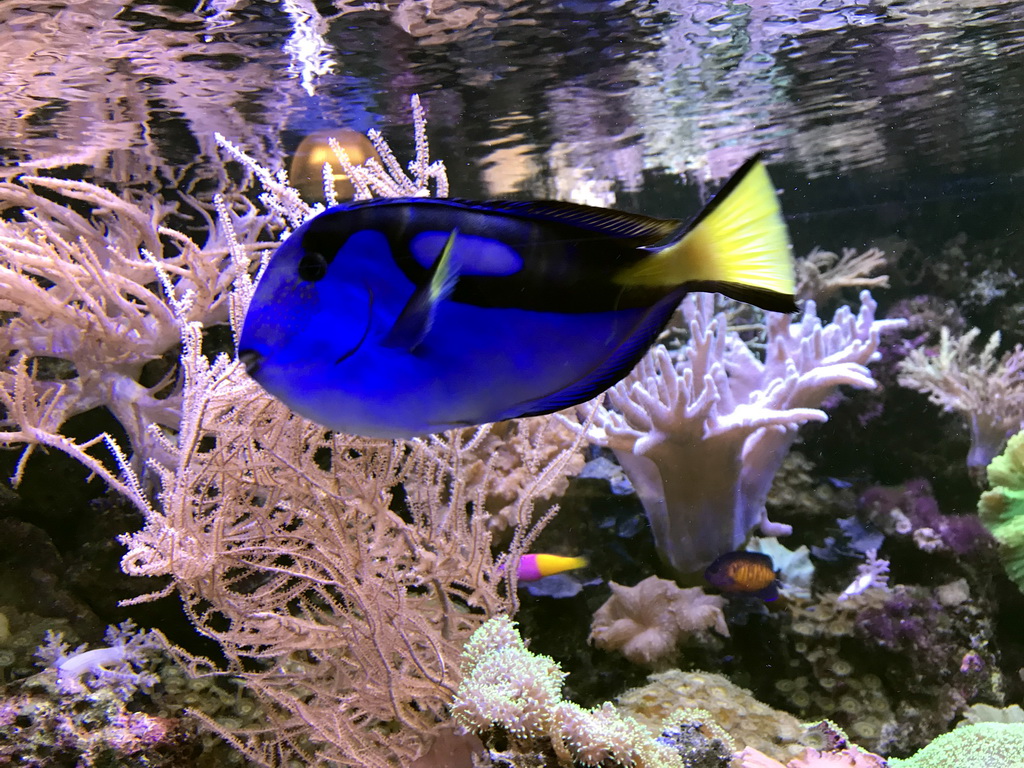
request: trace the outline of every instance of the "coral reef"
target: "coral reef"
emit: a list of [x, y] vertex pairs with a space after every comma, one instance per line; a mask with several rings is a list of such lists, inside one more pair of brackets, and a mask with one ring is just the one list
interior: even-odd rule
[[845, 728], [856, 741], [879, 753], [907, 753], [948, 729], [968, 702], [980, 699], [998, 701], [1004, 686], [992, 642], [994, 630], [983, 603], [960, 583], [954, 583], [936, 591], [920, 586], [897, 585], [888, 589], [869, 589], [841, 600], [832, 593], [807, 601], [791, 600], [792, 621], [786, 631], [791, 639], [790, 676], [774, 681], [774, 694], [766, 700], [781, 703], [803, 717], [818, 717], [825, 713]]
[[630, 375], [607, 392], [608, 405], [592, 404], [583, 409], [593, 414], [595, 425], [586, 432], [591, 442], [612, 447], [644, 504], [661, 557], [676, 574], [697, 572], [723, 553], [739, 548], [756, 527], [766, 536], [786, 535], [791, 528], [768, 521], [765, 505], [771, 483], [802, 423], [827, 419], [820, 407], [841, 385], [870, 389], [876, 385], [866, 365], [874, 358], [882, 331], [903, 325], [899, 320], [876, 321], [874, 299], [864, 290], [858, 316], [843, 306], [825, 327], [816, 315], [814, 302], [807, 302], [800, 323], [782, 314], [769, 314], [767, 349], [763, 361], [726, 324], [725, 315], [715, 313], [712, 295], [689, 295], [681, 305], [691, 338], [676, 358], [662, 345], [655, 346]]
[[[331, 433], [295, 416], [259, 391], [223, 350], [242, 316], [260, 261], [281, 234], [319, 212], [266, 167], [234, 82], [188, 95], [187, 57], [245, 52], [221, 26], [237, 3], [216, 1], [198, 22], [207, 40], [177, 29], [127, 42], [120, 9], [100, 4], [95, 21], [138, 73], [116, 75], [124, 99], [101, 98], [103, 132], [72, 131], [74, 156], [32, 123], [88, 124], [78, 104], [38, 104], [21, 96], [31, 78], [51, 80], [84, 59], [77, 55], [44, 73], [34, 37], [1, 52], [19, 116], [8, 119], [27, 167], [48, 168], [79, 160], [87, 177], [131, 178], [137, 165], [117, 160], [160, 99], [203, 133], [198, 153], [214, 149], [206, 127], [215, 122], [247, 151], [219, 137], [220, 147], [266, 187], [263, 213], [234, 191], [218, 202], [216, 219], [179, 174], [132, 180], [120, 197], [83, 182], [28, 175], [0, 185], [0, 445], [26, 449], [12, 473], [21, 481], [48, 449], [63, 450], [128, 499], [145, 521], [124, 537], [124, 572], [159, 579], [147, 597], [174, 596], [202, 637], [167, 659], [148, 659], [154, 636], [112, 632], [105, 648], [76, 648], [82, 625], [96, 625], [99, 602], [69, 599], [56, 547], [10, 515], [1, 529], [11, 553], [0, 572], [0, 762], [51, 767], [224, 765], [232, 761], [203, 755], [200, 723], [230, 739], [235, 762], [368, 768], [611, 766], [725, 768], [736, 742], [745, 749], [732, 763], [749, 767], [881, 766], [880, 758], [850, 744], [814, 741], [796, 718], [833, 716], [871, 750], [907, 756], [957, 721], [1019, 719], [1020, 679], [1019, 596], [994, 564], [993, 540], [966, 510], [935, 478], [951, 469], [931, 432], [863, 437], [851, 447], [871, 455], [851, 470], [835, 471], [831, 452], [805, 446], [814, 463], [787, 454], [801, 424], [826, 419], [834, 441], [892, 416], [892, 400], [838, 400], [838, 386], [874, 387], [909, 349], [903, 374], [932, 367], [911, 385], [973, 421], [972, 462], [984, 461], [1024, 419], [1017, 403], [1024, 363], [1020, 347], [1000, 357], [993, 338], [979, 355], [968, 350], [980, 331], [958, 337], [959, 311], [1014, 345], [1020, 324], [990, 321], [1020, 315], [1018, 250], [987, 262], [961, 238], [944, 249], [945, 302], [912, 301], [914, 338], [879, 345], [878, 334], [901, 323], [875, 320], [876, 305], [865, 291], [858, 315], [844, 307], [828, 325], [816, 313], [842, 289], [885, 285], [880, 251], [813, 252], [804, 264], [801, 293], [817, 300], [797, 319], [719, 312], [707, 296], [686, 300], [685, 324], [574, 431], [555, 416], [392, 444]], [[606, 495], [599, 504], [577, 496], [555, 552], [587, 552], [593, 567], [554, 599], [516, 590], [517, 559], [532, 547], [583, 460], [579, 435], [584, 432], [609, 450], [590, 449], [591, 470], [625, 492], [631, 484], [606, 463], [614, 447], [639, 493], [671, 575], [681, 576], [738, 547], [772, 554], [784, 597], [768, 605], [649, 577], [654, 553], [636, 498]], [[422, 47], [457, 36], [476, 41], [497, 14], [537, 23], [509, 2], [339, 2], [342, 10], [383, 10]], [[447, 194], [444, 165], [429, 158], [422, 106], [411, 104], [416, 157], [404, 168], [378, 132], [372, 135], [380, 160], [357, 168], [335, 149], [357, 196]], [[993, 485], [979, 506], [1012, 578], [1024, 589], [1024, 437], [1016, 437], [988, 468]], [[1023, 750], [1019, 728], [959, 728], [892, 766], [1018, 768]], [[286, 0], [279, 12], [291, 19], [290, 71], [310, 93], [327, 71], [326, 20], [308, 0]], [[607, 201], [614, 188], [563, 146], [551, 151], [554, 172]], [[553, 91], [548, 107], [568, 124], [604, 94], [578, 83]], [[616, 178], [640, 178], [631, 117], [617, 139], [601, 135], [604, 167], [637, 159]], [[611, 704], [585, 708], [633, 682], [651, 666], [670, 662], [723, 671], [756, 695], [711, 672], [665, 672]], [[96, 407], [109, 410], [125, 438], [80, 436], [71, 420]], [[50, 628], [41, 674], [26, 668], [26, 628]], [[268, 82], [266, 62], [289, 64], [281, 57], [235, 63], [237, 81]], [[109, 536], [111, 495], [75, 524]], [[529, 647], [510, 622], [520, 603], [548, 604], [534, 613]], [[51, 25], [66, 39], [83, 15], [55, 9]], [[750, 532], [785, 533], [792, 523], [799, 534], [792, 551]], [[203, 156], [200, 177], [224, 184], [226, 170]], [[606, 581], [614, 594], [594, 616], [592, 646], [583, 640]], [[733, 142], [702, 161], [710, 173], [740, 145]], [[17, 513], [60, 520], [61, 509], [26, 509]], [[31, 602], [56, 609], [47, 619], [28, 615]], [[165, 198], [138, 191], [161, 183]], [[161, 149], [147, 132], [143, 153]], [[949, 429], [946, 450], [962, 450]]]
[[120, 696], [108, 688], [55, 699], [29, 694], [0, 699], [0, 762], [12, 765], [97, 768], [114, 765], [130, 768], [158, 767], [174, 768], [190, 758], [199, 746], [192, 742], [182, 721], [176, 718], [165, 718], [129, 710]]
[[250, 726], [262, 719], [256, 701], [228, 686], [220, 687], [207, 680], [186, 680], [183, 672], [157, 647], [153, 633], [134, 633], [129, 623], [107, 629], [108, 647], [86, 650], [84, 644], [71, 654], [59, 634], [50, 629], [35, 654], [47, 667], [32, 675], [24, 669], [29, 643], [40, 638], [43, 626], [54, 624], [14, 612], [11, 625], [14, 635], [0, 638], [0, 655], [9, 654], [17, 677], [0, 690], [0, 764], [64, 768], [147, 768], [170, 768], [193, 763], [199, 768], [245, 764], [241, 755], [212, 734], [199, 732], [195, 718], [186, 717], [185, 706], [201, 711], [226, 722], [232, 717], [239, 727]]
[[680, 640], [687, 635], [712, 629], [725, 637], [729, 634], [722, 609], [725, 602], [722, 597], [706, 595], [700, 587], [683, 589], [671, 581], [652, 576], [629, 588], [611, 581], [612, 596], [594, 613], [589, 639], [599, 648], [618, 651], [633, 663], [654, 667], [673, 655]]

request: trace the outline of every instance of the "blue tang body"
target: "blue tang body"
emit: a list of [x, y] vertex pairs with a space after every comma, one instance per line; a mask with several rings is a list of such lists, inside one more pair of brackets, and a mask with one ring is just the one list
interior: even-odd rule
[[[626, 375], [663, 329], [682, 296], [693, 287], [717, 289], [774, 309], [792, 309], [791, 277], [758, 281], [680, 264], [681, 258], [696, 262], [715, 237], [710, 227], [562, 203], [536, 202], [486, 202], [412, 198], [368, 201], [332, 207], [299, 227], [274, 253], [261, 277], [245, 319], [238, 354], [260, 385], [300, 414], [326, 427], [364, 436], [394, 438], [554, 411], [589, 399]], [[777, 271], [793, 273], [783, 228], [784, 248]], [[763, 167], [753, 158], [733, 186]]]

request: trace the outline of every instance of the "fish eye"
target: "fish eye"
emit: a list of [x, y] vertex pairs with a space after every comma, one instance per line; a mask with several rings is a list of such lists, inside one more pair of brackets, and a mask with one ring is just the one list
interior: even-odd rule
[[327, 274], [328, 262], [323, 253], [317, 250], [307, 250], [300, 260], [297, 267], [297, 272], [300, 279], [306, 282], [318, 282]]

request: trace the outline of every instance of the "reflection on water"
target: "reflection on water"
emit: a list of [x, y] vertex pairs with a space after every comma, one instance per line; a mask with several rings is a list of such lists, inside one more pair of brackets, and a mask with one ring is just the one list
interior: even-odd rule
[[910, 0], [861, 4], [832, 0], [759, 0], [748, 2], [545, 0], [335, 0], [335, 5], [299, 0], [280, 3], [219, 0], [193, 10], [177, 4], [16, 0], [0, 4], [0, 158], [6, 166], [84, 166], [90, 176], [125, 183], [154, 169], [190, 165], [209, 153], [215, 129], [275, 161], [313, 130], [342, 127], [364, 130], [408, 121], [408, 96], [423, 93], [439, 155], [447, 158], [459, 193], [497, 195], [518, 192], [611, 203], [618, 192], [638, 190], [651, 170], [664, 169], [701, 181], [721, 178], [756, 149], [810, 177], [861, 168], [892, 175], [929, 167], [943, 173], [1017, 170], [1022, 162], [1018, 127], [1024, 117], [1024, 5], [1014, 0]]
[[189, 165], [200, 151], [213, 149], [212, 131], [241, 132], [250, 137], [268, 125], [268, 116], [289, 108], [296, 98], [292, 88], [273, 88], [283, 54], [276, 48], [261, 48], [220, 35], [206, 35], [202, 20], [171, 8], [91, 0], [80, 5], [29, 1], [0, 4], [0, 157], [7, 166], [17, 162], [30, 167], [88, 166], [95, 177], [124, 183], [154, 167]]

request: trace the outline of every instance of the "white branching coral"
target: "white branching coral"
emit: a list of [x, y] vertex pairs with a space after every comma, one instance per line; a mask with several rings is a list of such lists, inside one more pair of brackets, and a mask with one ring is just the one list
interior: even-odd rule
[[[476, 430], [467, 430], [467, 455], [476, 459], [466, 462], [461, 471], [468, 488], [480, 498], [482, 506], [489, 512], [491, 532], [499, 534], [519, 525], [519, 500], [535, 482], [539, 471], [554, 456], [580, 443], [579, 436], [555, 417], [549, 415], [526, 419], [511, 420], [487, 426], [483, 435]], [[548, 484], [541, 499], [563, 496], [568, 486], [568, 478], [579, 473], [585, 464], [582, 450], [575, 450], [563, 471], [563, 476]]]
[[[415, 148], [415, 157], [404, 170], [381, 133], [373, 128], [367, 135], [381, 159], [370, 158], [361, 165], [354, 165], [343, 148], [333, 138], [330, 143], [343, 172], [351, 182], [355, 191], [354, 200], [365, 200], [377, 197], [447, 197], [449, 189], [446, 168], [442, 160], [431, 161], [427, 136], [425, 113], [418, 95], [413, 95], [411, 99]], [[285, 235], [324, 209], [322, 205], [310, 205], [303, 200], [300, 191], [289, 185], [287, 173], [283, 169], [272, 173], [218, 132], [215, 138], [220, 147], [231, 157], [255, 175], [265, 190], [260, 199], [267, 209], [279, 215], [286, 226]], [[323, 172], [325, 176], [324, 187], [328, 206], [336, 204], [332, 168], [326, 163]]]
[[1018, 345], [1001, 356], [997, 355], [1001, 339], [1000, 332], [993, 333], [979, 353], [972, 348], [981, 331], [975, 328], [960, 336], [955, 336], [944, 325], [937, 349], [921, 347], [913, 350], [899, 365], [899, 384], [926, 394], [931, 402], [948, 412], [956, 412], [966, 419], [970, 428], [971, 444], [967, 459], [968, 468], [980, 472], [1002, 451], [1008, 437], [1024, 427], [1024, 347]]
[[888, 590], [890, 564], [888, 560], [878, 558], [878, 549], [870, 549], [865, 552], [865, 561], [858, 566], [858, 575], [838, 596], [837, 601], [844, 601], [861, 594], [870, 589], [877, 589]]
[[[349, 177], [356, 193], [354, 199], [361, 200], [378, 196], [385, 197], [447, 197], [449, 189], [445, 165], [442, 160], [430, 161], [425, 114], [418, 95], [413, 95], [411, 101], [415, 146], [415, 156], [408, 166], [408, 175], [403, 169], [380, 132], [374, 129], [367, 133], [382, 161], [372, 157], [360, 166], [353, 165], [345, 152], [333, 139], [331, 145], [345, 174]], [[434, 185], [433, 192], [430, 187], [432, 181]]]
[[254, 175], [264, 190], [259, 196], [259, 200], [267, 210], [278, 216], [285, 226], [282, 237], [286, 236], [322, 210], [321, 206], [306, 204], [298, 190], [289, 185], [286, 171], [282, 169], [275, 172], [267, 169], [221, 134], [215, 132], [214, 137], [218, 145], [232, 158]]
[[612, 595], [594, 614], [589, 638], [597, 647], [612, 651], [618, 651], [633, 663], [649, 666], [655, 666], [673, 655], [679, 642], [684, 636], [712, 629], [724, 636], [730, 636], [723, 611], [725, 598], [705, 594], [700, 587], [680, 588], [672, 581], [650, 576], [631, 588], [610, 581]]
[[535, 752], [547, 745], [562, 764], [580, 764], [588, 766], [627, 766], [631, 768], [684, 768], [679, 752], [657, 742], [645, 728], [632, 718], [621, 714], [610, 704], [589, 710], [562, 699], [561, 689], [565, 674], [551, 658], [531, 653], [519, 635], [514, 623], [506, 616], [496, 616], [481, 626], [467, 644], [462, 659], [463, 678], [456, 692], [452, 708], [454, 718], [472, 732], [485, 736], [498, 729], [511, 739], [522, 755]]
[[882, 331], [903, 325], [901, 320], [875, 321], [875, 300], [864, 290], [858, 315], [844, 305], [826, 326], [817, 318], [814, 301], [807, 301], [800, 321], [783, 314], [769, 313], [767, 347], [762, 361], [726, 323], [725, 315], [715, 313], [713, 295], [692, 293], [681, 305], [691, 338], [676, 356], [660, 344], [652, 348], [630, 375], [607, 392], [605, 403], [590, 403], [580, 410], [594, 415], [595, 426], [586, 433], [593, 442], [612, 448], [643, 502], [660, 556], [676, 572], [684, 575], [705, 567], [720, 555], [739, 548], [756, 527], [766, 536], [788, 535], [791, 528], [768, 521], [765, 503], [773, 479], [803, 423], [828, 419], [820, 405], [842, 385], [871, 390], [876, 385], [866, 364], [875, 358]]

